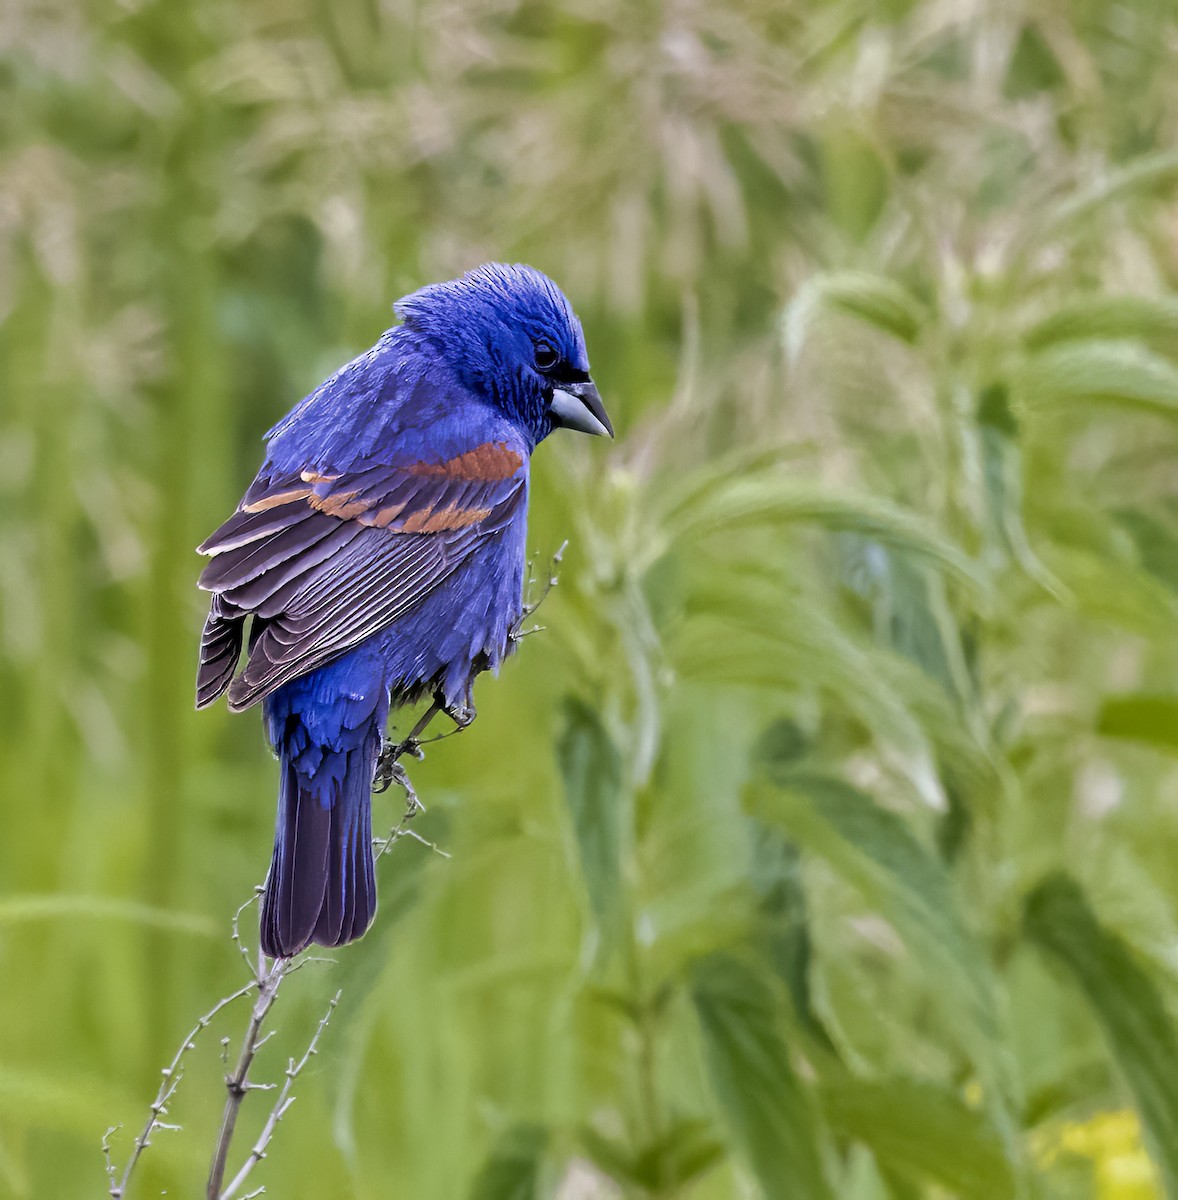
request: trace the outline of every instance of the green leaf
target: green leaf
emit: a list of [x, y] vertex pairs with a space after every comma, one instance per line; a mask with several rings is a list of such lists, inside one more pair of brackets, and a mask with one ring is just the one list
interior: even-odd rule
[[937, 1183], [962, 1200], [989, 1200], [1016, 1194], [1015, 1174], [999, 1133], [982, 1114], [965, 1106], [956, 1094], [926, 1083], [902, 1078], [875, 1081], [848, 1077], [844, 1080], [823, 1083], [819, 1091], [823, 1113], [832, 1129], [843, 1137], [869, 1145], [882, 1168], [907, 1178], [916, 1177]]
[[1066, 76], [1049, 44], [1033, 23], [1023, 25], [1012, 55], [1003, 85], [1003, 95], [1010, 99], [1023, 99], [1042, 91], [1058, 88], [1066, 82]]
[[751, 881], [757, 901], [758, 934], [768, 961], [787, 987], [799, 1023], [824, 1049], [833, 1050], [833, 1045], [812, 1004], [809, 973], [812, 955], [812, 944], [805, 894], [802, 886], [800, 852], [777, 828], [748, 817], [753, 847]]
[[541, 1194], [540, 1177], [549, 1141], [549, 1131], [542, 1126], [531, 1123], [522, 1123], [508, 1129], [498, 1140], [474, 1180], [469, 1194], [470, 1200], [538, 1200]]
[[1113, 202], [1130, 197], [1135, 194], [1169, 186], [1178, 179], [1178, 154], [1170, 150], [1142, 156], [1117, 169], [1105, 173], [1094, 183], [1078, 191], [1057, 205], [1048, 214], [1048, 227], [1065, 224], [1107, 207]]
[[724, 1159], [727, 1150], [710, 1122], [695, 1118], [674, 1120], [667, 1130], [651, 1142], [634, 1150], [588, 1126], [578, 1131], [581, 1148], [598, 1169], [618, 1183], [658, 1195], [663, 1195], [690, 1184]]
[[944, 801], [925, 731], [905, 705], [903, 694], [891, 685], [881, 659], [883, 652], [858, 644], [832, 616], [822, 599], [797, 595], [778, 579], [758, 574], [728, 573], [718, 574], [691, 594], [692, 614], [672, 645], [677, 667], [686, 678], [779, 688], [803, 687], [827, 692], [862, 723], [931, 807], [943, 807]]
[[565, 703], [565, 727], [557, 748], [566, 801], [572, 818], [581, 868], [590, 904], [598, 924], [604, 950], [608, 953], [618, 933], [620, 919], [624, 911], [622, 770], [621, 757], [595, 711], [580, 700], [569, 697]]
[[965, 554], [934, 531], [922, 519], [878, 497], [835, 491], [812, 484], [784, 479], [777, 475], [757, 474], [733, 480], [703, 492], [695, 492], [674, 507], [662, 509], [657, 515], [671, 540], [748, 527], [811, 523], [836, 531], [852, 531], [933, 562], [970, 585], [983, 588], [985, 582], [978, 568]]
[[1102, 1026], [1114, 1056], [1136, 1101], [1153, 1157], [1165, 1181], [1168, 1197], [1178, 1197], [1178, 1035], [1157, 988], [1133, 951], [1120, 936], [1100, 924], [1076, 881], [1063, 872], [1045, 878], [1025, 900], [1024, 927], [1029, 938], [1070, 972]]
[[1125, 629], [1145, 637], [1163, 640], [1170, 638], [1178, 623], [1178, 603], [1173, 592], [1154, 576], [1139, 568], [1130, 559], [1118, 558], [1108, 553], [1070, 547], [1057, 540], [1046, 555], [1050, 569], [1059, 580], [1071, 603], [1086, 617]]
[[805, 848], [821, 856], [892, 924], [911, 950], [914, 959], [935, 983], [936, 1001], [972, 1059], [987, 1091], [987, 1101], [1004, 1126], [1013, 1098], [1002, 1029], [997, 1015], [996, 984], [983, 950], [962, 920], [950, 878], [940, 860], [917, 840], [899, 816], [876, 805], [870, 797], [838, 779], [809, 773], [787, 772], [775, 780], [778, 786], [754, 785], [749, 796], [753, 813], [778, 823]]
[[1103, 736], [1144, 743], [1167, 752], [1178, 754], [1178, 695], [1136, 693], [1109, 697], [1103, 701], [1097, 719], [1097, 731]]
[[983, 389], [978, 398], [977, 416], [985, 493], [993, 529], [1005, 550], [1029, 576], [1058, 598], [1063, 598], [1065, 590], [1046, 568], [1032, 548], [1024, 526], [1023, 465], [1018, 423], [1010, 403], [1009, 389], [1005, 383], [995, 382]]
[[745, 963], [729, 955], [715, 954], [697, 964], [692, 979], [692, 996], [701, 1029], [709, 1080], [734, 1142], [755, 1174], [768, 1200], [800, 1197], [810, 1200], [833, 1200], [823, 1167], [822, 1134], [807, 1091], [795, 1073], [782, 1032], [783, 1008], [771, 987]]
[[798, 357], [816, 322], [828, 311], [839, 312], [856, 318], [884, 333], [906, 343], [913, 343], [930, 317], [926, 306], [893, 278], [864, 272], [848, 271], [815, 276], [805, 283], [785, 310], [783, 321], [783, 336], [787, 354], [794, 360]]
[[1178, 296], [1117, 295], [1097, 294], [1077, 301], [1058, 310], [1031, 327], [1024, 336], [1024, 343], [1029, 350], [1042, 350], [1057, 343], [1074, 341], [1131, 339], [1145, 341], [1174, 338], [1178, 333]]
[[1127, 532], [1134, 542], [1139, 561], [1143, 569], [1173, 592], [1178, 592], [1178, 533], [1171, 522], [1159, 519], [1155, 514], [1129, 507], [1120, 507], [1110, 512], [1119, 527]]
[[870, 604], [876, 639], [917, 665], [943, 688], [945, 694], [962, 706], [969, 701], [974, 690], [962, 650], [961, 641], [942, 578], [908, 555], [894, 553], [876, 543], [849, 534], [843, 541], [848, 565], [842, 574], [848, 586]]
[[578, 1131], [577, 1138], [580, 1149], [599, 1171], [617, 1183], [625, 1185], [642, 1186], [636, 1176], [636, 1155], [628, 1146], [586, 1124]]
[[654, 524], [659, 524], [682, 512], [690, 512], [706, 505], [713, 494], [735, 480], [754, 478], [778, 479], [782, 464], [802, 455], [803, 449], [796, 444], [772, 442], [768, 445], [734, 451], [723, 455], [689, 472], [678, 472], [656, 480], [644, 502], [649, 504], [654, 516]]
[[843, 235], [856, 242], [863, 240], [879, 217], [888, 196], [888, 173], [875, 145], [854, 127], [836, 126], [827, 129], [818, 141], [818, 147], [826, 210], [830, 219]]
[[1089, 340], [1055, 345], [1028, 359], [1017, 374], [1016, 391], [1029, 409], [1050, 411], [1082, 404], [1108, 404], [1178, 419], [1178, 368], [1167, 359], [1133, 342]]
[[682, 1119], [673, 1123], [666, 1133], [650, 1145], [641, 1149], [635, 1163], [635, 1179], [654, 1194], [662, 1194], [691, 1184], [723, 1160], [727, 1152], [724, 1142], [720, 1140], [711, 1122], [697, 1119]]

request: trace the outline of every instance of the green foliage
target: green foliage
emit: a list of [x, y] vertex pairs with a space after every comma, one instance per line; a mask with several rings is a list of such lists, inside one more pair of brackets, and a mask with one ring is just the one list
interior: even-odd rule
[[990, 1122], [966, 1106], [954, 1092], [901, 1077], [876, 1081], [850, 1078], [822, 1083], [819, 1094], [825, 1119], [838, 1134], [869, 1146], [882, 1167], [917, 1185], [926, 1179], [967, 1200], [985, 1200], [1017, 1193], [1017, 1180], [1002, 1138]]
[[1071, 972], [1106, 1033], [1117, 1062], [1134, 1093], [1169, 1194], [1178, 1192], [1178, 1033], [1153, 981], [1121, 937], [1100, 926], [1076, 881], [1061, 872], [1042, 881], [1026, 900], [1027, 935]]
[[474, 1181], [470, 1194], [470, 1200], [536, 1200], [540, 1195], [540, 1173], [548, 1139], [547, 1132], [542, 1126], [522, 1125], [506, 1131], [501, 1137]]
[[735, 957], [717, 954], [701, 963], [694, 974], [692, 997], [699, 1017], [709, 1075], [718, 1100], [731, 1127], [735, 1141], [747, 1157], [766, 1197], [800, 1194], [820, 1200], [832, 1195], [824, 1174], [819, 1126], [812, 1108], [813, 1101], [791, 1065], [788, 1049], [781, 1032], [781, 1008], [769, 987]]
[[1010, 1098], [1001, 1056], [1002, 1039], [996, 1008], [997, 983], [958, 910], [948, 873], [935, 856], [921, 845], [902, 819], [878, 806], [869, 796], [837, 780], [802, 773], [785, 776], [783, 789], [757, 793], [752, 803], [759, 814], [779, 822], [803, 848], [825, 859], [840, 877], [861, 893], [871, 909], [886, 919], [909, 945], [916, 969], [925, 972], [948, 1028], [956, 1033], [992, 1095], [992, 1104], [1003, 1117]]
[[[539, 562], [570, 540], [539, 634], [478, 690], [479, 720], [411, 768], [427, 810], [403, 839], [380, 862], [381, 916], [362, 942], [292, 978], [256, 1077], [277, 1079], [338, 987], [341, 1005], [256, 1176], [273, 1195], [383, 1197], [873, 1200], [1178, 1200], [1175, 748], [1178, 658], [1178, 283], [1174, 12], [1148, 0], [1014, 8], [993, 3], [530, 3], [128, 4], [109, 9], [12, 0], [0, 25], [0, 797], [0, 1197], [100, 1195], [102, 1131], [121, 1160], [180, 1035], [242, 980], [228, 922], [265, 870], [276, 782], [253, 715], [192, 711], [190, 685], [202, 610], [193, 546], [232, 508], [258, 460], [261, 432], [325, 374], [375, 340], [400, 293], [491, 258], [533, 261], [574, 298], [619, 439], [609, 446], [555, 436], [535, 456], [529, 539]], [[224, 1093], [219, 1044], [244, 1018], [231, 1007], [201, 1039], [137, 1183], [139, 1196], [198, 1192]], [[240, 1144], [257, 1135], [265, 1095], [247, 1097]], [[377, 799], [378, 828], [399, 818], [395, 801]]]
[[1106, 342], [1095, 338], [1065, 343], [1043, 351], [1029, 361], [1019, 379], [1019, 392], [1029, 406], [1062, 406], [1073, 412], [1076, 404], [1095, 401], [1139, 407], [1145, 411], [1172, 417], [1178, 416], [1178, 368], [1167, 359], [1130, 342]]
[[784, 333], [786, 347], [792, 359], [800, 355], [812, 326], [820, 320], [824, 310], [846, 313], [891, 336], [908, 343], [915, 342], [928, 317], [923, 305], [895, 280], [862, 272], [839, 272], [816, 276], [802, 288], [786, 310]]
[[625, 797], [621, 784], [621, 761], [596, 711], [580, 701], [570, 700], [567, 704], [567, 727], [557, 746], [565, 792], [579, 853], [579, 867], [587, 889], [592, 909], [608, 952], [619, 933], [619, 920], [625, 917], [625, 884], [622, 875]]

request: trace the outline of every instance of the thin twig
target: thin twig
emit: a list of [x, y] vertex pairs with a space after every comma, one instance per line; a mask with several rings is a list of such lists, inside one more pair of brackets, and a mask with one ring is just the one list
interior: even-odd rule
[[403, 832], [402, 836], [410, 837], [440, 856], [448, 860], [452, 857], [450, 853], [442, 849], [434, 842], [424, 837], [414, 829], [406, 828]]
[[[511, 634], [512, 639], [517, 641], [522, 637], [541, 628], [521, 632], [523, 622], [535, 613], [550, 593], [559, 583], [559, 572], [564, 553], [568, 546], [567, 538], [561, 544], [552, 556], [548, 575], [540, 593], [534, 599], [526, 596], [521, 613]], [[529, 578], [529, 591], [535, 583], [535, 579]]]
[[407, 825], [417, 814], [425, 810], [407, 773], [398, 761], [407, 753], [421, 758], [420, 737], [435, 716], [443, 711], [441, 705], [435, 700], [414, 726], [407, 737], [400, 742], [387, 747], [382, 756], [381, 768], [386, 774], [389, 783], [397, 783], [405, 793], [406, 807], [402, 817], [385, 838], [373, 838], [373, 845], [375, 852], [374, 863], [379, 861], [395, 842], [408, 832]]
[[105, 1167], [109, 1182], [109, 1195], [114, 1196], [119, 1195], [120, 1183], [117, 1177], [117, 1170], [113, 1160], [112, 1150], [110, 1139], [123, 1126], [115, 1125], [108, 1128], [105, 1133], [101, 1145]]
[[237, 908], [232, 919], [232, 940], [244, 961], [251, 976], [257, 979], [259, 973], [251, 956], [251, 950], [246, 944], [240, 932], [240, 919], [245, 910], [257, 902], [263, 891], [263, 887], [256, 887], [253, 895]]
[[206, 1192], [207, 1200], [219, 1200], [227, 1159], [242, 1101], [247, 1091], [256, 1086], [248, 1082], [248, 1074], [260, 1044], [261, 1028], [275, 1001], [281, 983], [288, 971], [290, 959], [276, 959], [271, 962], [268, 969], [260, 966], [253, 985], [258, 987], [258, 993], [234, 1071], [226, 1077], [227, 1096], [218, 1137], [214, 1149]]
[[385, 838], [373, 838], [373, 845], [375, 850], [374, 863], [378, 863], [396, 842], [409, 833], [408, 824], [419, 812], [425, 811], [406, 773], [402, 769], [394, 778], [406, 793], [406, 809], [399, 822], [393, 827]]
[[256, 978], [234, 992], [218, 1001], [197, 1023], [184, 1039], [169, 1065], [161, 1071], [162, 1081], [155, 1099], [150, 1107], [148, 1119], [141, 1133], [135, 1140], [130, 1157], [122, 1174], [117, 1180], [110, 1149], [110, 1138], [118, 1127], [109, 1128], [103, 1140], [103, 1150], [107, 1163], [107, 1172], [110, 1183], [108, 1194], [114, 1200], [122, 1200], [137, 1162], [150, 1143], [152, 1134], [158, 1129], [173, 1130], [179, 1128], [162, 1120], [183, 1076], [182, 1066], [185, 1055], [194, 1048], [195, 1040], [222, 1010], [234, 1001], [254, 991], [260, 985]]
[[[220, 1195], [220, 1200], [231, 1200], [246, 1180], [256, 1164], [266, 1157], [267, 1148], [279, 1123], [296, 1098], [290, 1093], [295, 1080], [318, 1051], [318, 1043], [343, 992], [337, 991], [320, 1021], [305, 1053], [297, 1062], [292, 1058], [288, 1062], [284, 1081], [269, 1115], [249, 1156], [237, 1174]], [[256, 1196], [260, 1192], [249, 1193]]]

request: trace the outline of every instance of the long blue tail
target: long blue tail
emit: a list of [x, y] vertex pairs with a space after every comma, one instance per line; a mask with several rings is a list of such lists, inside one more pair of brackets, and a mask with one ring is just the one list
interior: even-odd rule
[[[356, 744], [345, 750], [323, 750], [320, 755], [307, 755], [307, 732], [297, 716], [291, 715], [277, 745], [282, 770], [274, 850], [262, 901], [260, 930], [262, 951], [273, 958], [292, 957], [312, 942], [335, 947], [360, 937], [373, 921], [377, 902], [371, 835], [371, 789], [374, 769], [381, 741], [378, 727], [372, 724], [356, 732]], [[310, 756], [319, 758], [311, 775], [304, 773]]]

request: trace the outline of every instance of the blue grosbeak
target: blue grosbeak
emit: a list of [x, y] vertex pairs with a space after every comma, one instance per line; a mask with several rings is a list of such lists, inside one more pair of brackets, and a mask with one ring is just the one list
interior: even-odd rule
[[[501, 663], [522, 610], [529, 462], [533, 448], [558, 426], [612, 436], [612, 428], [590, 376], [582, 329], [565, 296], [547, 277], [529, 267], [489, 264], [453, 281], [429, 286], [402, 299], [395, 308], [403, 322], [308, 396], [269, 432], [266, 460], [233, 515], [199, 549], [211, 558], [199, 582], [213, 596], [200, 647], [196, 705], [204, 707], [226, 692], [233, 711], [260, 702], [281, 771], [276, 836], [261, 909], [261, 946], [272, 957], [291, 957], [311, 942], [339, 946], [364, 934], [377, 908], [371, 841], [370, 796], [389, 709], [430, 695], [449, 713], [467, 710], [474, 675]], [[249, 620], [247, 663], [236, 672]]]

